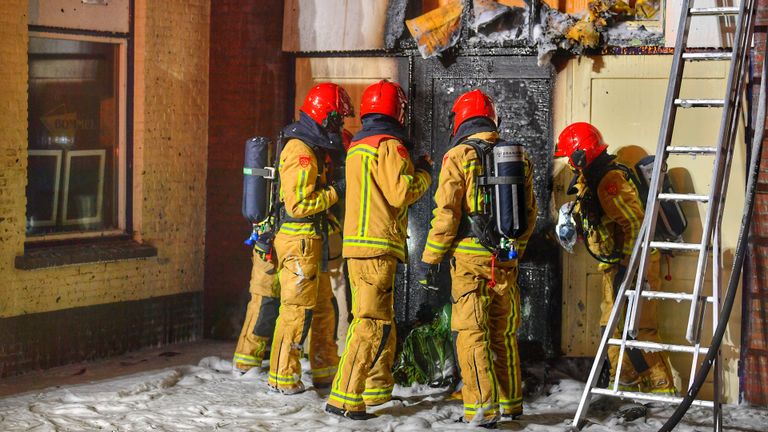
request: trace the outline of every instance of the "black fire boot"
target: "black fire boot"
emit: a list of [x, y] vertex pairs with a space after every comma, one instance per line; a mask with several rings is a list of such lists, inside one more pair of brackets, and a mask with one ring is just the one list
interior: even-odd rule
[[370, 414], [365, 411], [351, 411], [342, 409], [326, 403], [325, 410], [327, 412], [339, 416], [353, 420], [367, 420], [378, 417], [374, 414]]

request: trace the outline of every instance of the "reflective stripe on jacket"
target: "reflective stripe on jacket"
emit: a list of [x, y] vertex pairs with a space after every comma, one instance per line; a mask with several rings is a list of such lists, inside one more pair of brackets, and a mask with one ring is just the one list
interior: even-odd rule
[[[279, 165], [280, 185], [280, 200], [284, 205], [286, 213], [293, 218], [304, 218], [326, 211], [339, 200], [337, 192], [326, 184], [326, 168], [318, 176], [318, 166], [317, 157], [312, 149], [299, 139], [290, 139], [285, 145], [280, 155]], [[318, 235], [316, 224], [309, 222], [286, 222], [281, 225], [279, 232], [291, 235]], [[333, 222], [329, 222], [329, 226], [333, 227]]]
[[408, 206], [420, 198], [431, 184], [431, 176], [423, 170], [415, 170], [407, 150], [400, 140], [388, 135], [374, 135], [352, 143], [348, 151], [346, 162], [346, 180], [347, 184], [343, 242], [343, 257], [348, 258], [360, 258], [392, 255], [401, 261], [405, 261], [405, 248]]
[[[483, 206], [484, 200], [482, 196], [477, 197], [477, 206], [475, 198], [475, 184], [477, 176], [482, 175], [482, 166], [474, 149], [468, 144], [459, 144], [448, 151], [444, 156], [434, 199], [436, 204], [422, 260], [427, 263], [439, 263], [446, 254], [491, 256], [490, 252], [473, 237], [457, 238], [458, 227], [463, 216], [477, 211]], [[537, 207], [533, 189], [532, 171], [530, 163], [526, 155], [525, 160], [525, 184], [528, 227], [525, 233], [518, 238], [518, 257], [522, 255], [535, 226]], [[494, 143], [499, 140], [498, 132], [481, 132], [469, 136], [465, 140], [478, 139]]]

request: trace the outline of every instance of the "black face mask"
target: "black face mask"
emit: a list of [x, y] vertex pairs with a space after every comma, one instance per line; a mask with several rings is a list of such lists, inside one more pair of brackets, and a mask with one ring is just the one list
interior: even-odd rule
[[578, 170], [582, 170], [587, 167], [586, 153], [584, 150], [578, 149], [571, 154], [571, 162], [574, 168]]
[[327, 130], [329, 134], [340, 134], [343, 126], [343, 118], [337, 111], [333, 111], [328, 114], [323, 122], [322, 126]]
[[328, 150], [336, 150], [343, 151], [343, 142], [340, 130], [333, 135], [325, 128], [318, 124], [306, 114], [301, 111], [299, 121], [293, 123], [285, 127], [283, 131], [286, 138], [297, 138], [312, 146], [322, 148]]

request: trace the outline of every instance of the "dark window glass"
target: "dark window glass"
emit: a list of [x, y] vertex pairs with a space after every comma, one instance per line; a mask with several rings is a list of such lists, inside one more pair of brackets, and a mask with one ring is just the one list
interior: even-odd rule
[[27, 199], [27, 234], [32, 235], [85, 231], [104, 231], [118, 228], [120, 162], [118, 93], [119, 73], [119, 44], [110, 43], [31, 37], [29, 48], [29, 149]]

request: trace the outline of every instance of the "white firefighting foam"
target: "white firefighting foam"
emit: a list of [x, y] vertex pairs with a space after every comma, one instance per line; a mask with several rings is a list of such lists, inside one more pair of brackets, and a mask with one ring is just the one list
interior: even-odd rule
[[[206, 357], [196, 366], [186, 366], [146, 372], [88, 384], [54, 388], [0, 399], [0, 431], [79, 431], [102, 430], [135, 431], [205, 431], [216, 430], [239, 431], [385, 431], [468, 430], [474, 427], [454, 422], [462, 413], [460, 401], [448, 401], [443, 391], [423, 386], [405, 388], [395, 387], [395, 395], [402, 399], [390, 402], [377, 409], [378, 418], [360, 422], [348, 420], [326, 414], [323, 409], [325, 397], [311, 389], [300, 395], [284, 396], [268, 391], [264, 370], [254, 370], [242, 376], [232, 375], [230, 362], [216, 357]], [[583, 383], [570, 379], [561, 379], [558, 383], [546, 385], [534, 399], [525, 402], [525, 415], [518, 420], [500, 423], [499, 429], [521, 431], [563, 431], [567, 429], [583, 389]], [[611, 414], [614, 406], [597, 407], [584, 431], [656, 431], [671, 412], [671, 408], [651, 407], [648, 418], [626, 423]], [[725, 406], [725, 430], [762, 431], [768, 423], [768, 410], [743, 406]], [[705, 409], [693, 409], [677, 430], [683, 432], [711, 430], [711, 413]], [[306, 386], [311, 387], [311, 379], [306, 373], [303, 379]]]

